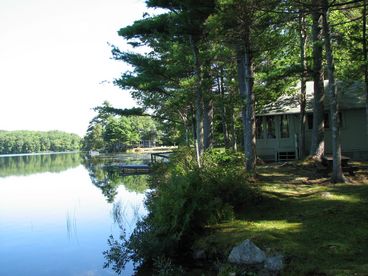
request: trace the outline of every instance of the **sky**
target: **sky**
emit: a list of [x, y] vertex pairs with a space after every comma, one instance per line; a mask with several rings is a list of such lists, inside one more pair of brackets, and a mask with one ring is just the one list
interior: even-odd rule
[[121, 28], [128, 25], [141, 18], [146, 10], [144, 0], [0, 0], [0, 130], [59, 130], [84, 135], [90, 121], [95, 115], [92, 108], [101, 105], [103, 101], [107, 100], [114, 106], [120, 108], [130, 108], [137, 105], [130, 96], [128, 91], [124, 91], [114, 86], [111, 82], [125, 71], [129, 69], [128, 65], [111, 59], [111, 49], [108, 43], [119, 46], [120, 49], [129, 49], [124, 39], [118, 36], [117, 31]]

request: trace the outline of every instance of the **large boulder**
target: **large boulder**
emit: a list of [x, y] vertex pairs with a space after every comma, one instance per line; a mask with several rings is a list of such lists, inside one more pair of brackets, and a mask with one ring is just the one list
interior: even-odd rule
[[251, 241], [252, 240], [247, 239], [237, 246], [233, 248], [227, 260], [231, 263], [239, 264], [254, 265], [262, 263], [266, 260], [266, 254]]

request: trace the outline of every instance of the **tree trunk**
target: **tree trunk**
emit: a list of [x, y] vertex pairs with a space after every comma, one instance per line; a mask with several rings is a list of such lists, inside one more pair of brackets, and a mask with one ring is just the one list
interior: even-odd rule
[[[231, 140], [231, 144], [232, 148], [235, 152], [238, 151], [237, 138], [236, 130], [235, 126], [235, 122], [236, 120], [234, 112], [232, 112], [231, 111], [230, 121], [231, 131], [231, 135], [232, 139]], [[233, 110], [234, 111], [234, 108], [232, 108]]]
[[306, 83], [307, 73], [306, 50], [307, 36], [306, 19], [304, 13], [301, 11], [299, 11], [299, 16], [300, 38], [300, 59], [301, 71], [300, 78], [301, 82], [300, 101], [300, 125], [299, 154], [299, 158], [302, 159], [305, 157], [305, 140], [306, 112], [305, 113], [306, 105]]
[[183, 123], [184, 131], [185, 129], [185, 135], [184, 133], [185, 137], [184, 136], [185, 140], [185, 143], [188, 147], [190, 144], [189, 138], [190, 128], [191, 127], [190, 124], [188, 122], [188, 114], [186, 114], [182, 112], [179, 111], [179, 115]]
[[244, 135], [243, 133], [244, 141], [244, 146], [246, 161], [246, 171], [251, 174], [255, 174], [256, 164], [256, 152], [255, 129], [255, 111], [254, 104], [255, 102], [253, 90], [253, 73], [252, 58], [250, 48], [250, 40], [248, 35], [245, 40], [244, 50], [239, 48], [237, 51], [237, 56], [238, 74], [240, 95], [242, 100], [242, 112]]
[[204, 148], [205, 150], [210, 148], [213, 147], [213, 101], [207, 96], [203, 98], [203, 103], [204, 107], [203, 112], [203, 123], [204, 143]]
[[221, 118], [222, 128], [224, 139], [224, 146], [225, 148], [229, 148], [229, 138], [227, 122], [226, 117], [225, 97], [225, 91], [223, 81], [224, 83], [223, 76], [223, 71], [221, 68], [220, 72], [220, 76], [217, 78], [218, 90], [221, 96], [220, 106], [221, 112]]
[[196, 136], [195, 143], [196, 155], [197, 163], [200, 168], [201, 166], [201, 157], [203, 154], [203, 109], [201, 80], [201, 68], [199, 58], [199, 51], [197, 46], [191, 35], [189, 37], [190, 44], [192, 48], [193, 56], [194, 60], [196, 81], [195, 100], [195, 110], [196, 132], [195, 130]]
[[193, 113], [192, 111], [192, 129], [194, 145], [195, 145], [196, 155], [198, 165], [200, 165], [200, 158], [198, 158], [199, 156], [197, 150], [198, 152], [198, 146], [197, 142], [198, 142], [197, 138], [196, 127], [197, 123], [196, 125], [196, 119], [194, 110], [192, 109]]
[[363, 16], [362, 14], [363, 20], [363, 35], [362, 39], [363, 43], [363, 48], [364, 74], [364, 86], [366, 98], [366, 130], [367, 140], [368, 138], [368, 63], [367, 44], [367, 38], [368, 40], [367, 33], [367, 0], [364, 0], [363, 5]]
[[313, 51], [313, 69], [314, 91], [313, 118], [313, 123], [312, 138], [310, 154], [314, 159], [320, 160], [324, 152], [324, 87], [324, 83], [322, 63], [322, 55], [323, 49], [321, 24], [322, 16], [318, 0], [313, 0], [313, 7], [312, 14], [313, 22], [312, 29]]
[[339, 131], [338, 114], [338, 110], [337, 95], [335, 77], [334, 73], [335, 69], [334, 63], [333, 52], [331, 44], [331, 40], [330, 27], [329, 23], [328, 18], [329, 5], [328, 0], [323, 0], [323, 25], [324, 39], [326, 54], [327, 64], [327, 68], [329, 83], [330, 110], [331, 118], [332, 145], [333, 161], [333, 169], [331, 179], [333, 183], [346, 181], [342, 171], [341, 160], [341, 147]]
[[212, 98], [212, 81], [210, 73], [211, 67], [211, 60], [207, 58], [203, 60], [201, 83], [201, 87], [203, 92], [202, 96], [203, 106], [203, 145], [205, 151], [213, 146], [213, 114], [214, 110]]

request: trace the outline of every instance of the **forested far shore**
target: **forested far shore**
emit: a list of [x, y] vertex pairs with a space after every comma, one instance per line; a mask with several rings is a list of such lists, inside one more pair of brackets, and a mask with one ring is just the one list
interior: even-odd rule
[[53, 130], [55, 131], [30, 131], [26, 130], [14, 131], [8, 131], [0, 130], [0, 154], [14, 154], [27, 153], [50, 152], [75, 151], [80, 149], [81, 138], [78, 135], [61, 131]]

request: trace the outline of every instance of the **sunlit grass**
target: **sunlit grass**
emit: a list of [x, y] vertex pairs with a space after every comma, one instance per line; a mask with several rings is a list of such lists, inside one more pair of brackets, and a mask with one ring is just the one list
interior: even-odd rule
[[[225, 258], [232, 247], [246, 239], [252, 240], [268, 253], [276, 252], [284, 255], [286, 260], [284, 275], [368, 275], [368, 183], [342, 184], [335, 185], [326, 183], [326, 181], [315, 178], [316, 182], [297, 184], [293, 181], [298, 177], [297, 172], [304, 174], [304, 178], [308, 180], [308, 172], [296, 170], [294, 175], [290, 172], [290, 168], [285, 168], [283, 172], [279, 167], [274, 172], [269, 167], [266, 174], [260, 173], [260, 180], [257, 184], [260, 188], [263, 197], [259, 203], [239, 211], [235, 220], [217, 225], [209, 226], [210, 234], [199, 241], [197, 246], [216, 256], [223, 253]], [[266, 182], [261, 178], [266, 175], [272, 182]]]
[[347, 195], [341, 195], [329, 193], [328, 192], [327, 196], [324, 196], [324, 199], [329, 200], [341, 201], [345, 202], [356, 203], [360, 202], [360, 198], [355, 197], [357, 196]]

